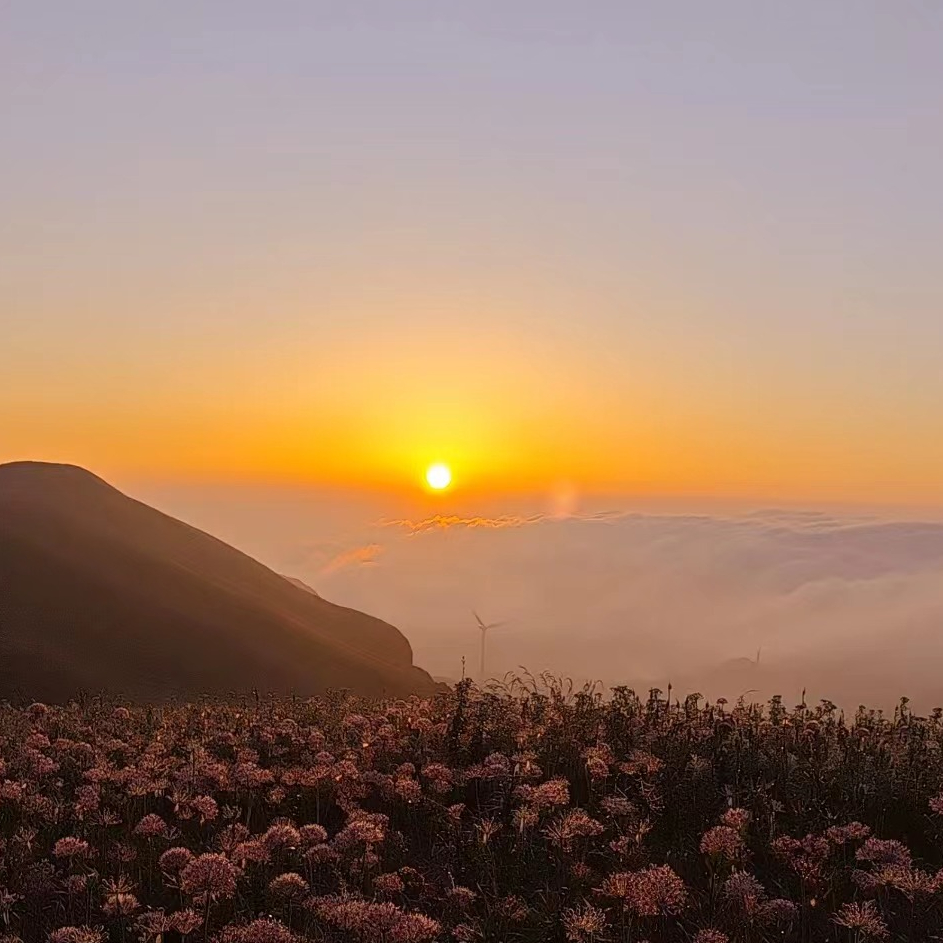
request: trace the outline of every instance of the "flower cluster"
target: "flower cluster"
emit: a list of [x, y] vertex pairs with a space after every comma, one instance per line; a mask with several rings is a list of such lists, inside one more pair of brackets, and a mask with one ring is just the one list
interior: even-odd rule
[[683, 943], [934, 939], [943, 936], [943, 712], [917, 719], [903, 707], [891, 718], [861, 709], [850, 721], [829, 704], [787, 710], [777, 698], [766, 707], [669, 701], [653, 690], [645, 700], [621, 688], [609, 698], [531, 680], [484, 692], [466, 682], [432, 699], [369, 702], [338, 694], [311, 700], [261, 699], [166, 706], [109, 705], [100, 699], [66, 706], [0, 707], [0, 943], [484, 943], [488, 940]]

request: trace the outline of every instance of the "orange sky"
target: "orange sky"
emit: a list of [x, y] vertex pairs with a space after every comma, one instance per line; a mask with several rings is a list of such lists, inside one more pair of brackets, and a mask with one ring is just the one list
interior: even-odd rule
[[582, 492], [728, 495], [762, 502], [839, 500], [943, 505], [943, 292], [938, 253], [943, 240], [940, 12], [816, 5], [814, 31], [791, 10], [719, 10], [602, 4], [592, 19], [567, 4], [462, 7], [404, 19], [382, 4], [365, 16], [300, 7], [292, 26], [250, 5], [227, 10], [224, 31], [210, 8], [150, 13], [109, 1], [95, 11], [61, 10], [56, 18], [19, 3], [0, 30], [0, 187], [0, 458], [75, 461], [110, 477], [328, 483], [411, 492], [433, 460], [452, 465], [458, 494], [545, 493], [567, 482]]
[[729, 387], [728, 378], [709, 379], [682, 370], [661, 376], [657, 366], [627, 358], [624, 372], [616, 355], [596, 365], [574, 352], [531, 345], [525, 355], [492, 342], [491, 352], [433, 333], [421, 343], [399, 351], [385, 340], [345, 345], [307, 360], [301, 349], [240, 355], [237, 364], [206, 363], [158, 383], [108, 377], [87, 390], [77, 379], [75, 396], [63, 388], [30, 396], [23, 392], [0, 403], [0, 459], [35, 458], [76, 462], [110, 476], [335, 484], [405, 491], [420, 488], [425, 467], [444, 460], [453, 469], [456, 493], [548, 492], [566, 481], [581, 492], [619, 492], [630, 495], [695, 494], [777, 500], [943, 503], [943, 446], [916, 417], [881, 416], [879, 403], [777, 401], [774, 389]]
[[[728, 351], [729, 342], [695, 326], [686, 338], [675, 310], [705, 311], [708, 305], [694, 297], [674, 301], [675, 311], [654, 291], [632, 303], [641, 312], [592, 337], [593, 320], [568, 319], [567, 312], [589, 304], [618, 308], [618, 297], [579, 299], [552, 284], [542, 292], [477, 291], [470, 302], [444, 305], [445, 288], [390, 285], [382, 297], [353, 295], [331, 329], [320, 329], [316, 300], [294, 299], [274, 328], [265, 319], [247, 331], [256, 299], [249, 298], [233, 323], [197, 322], [179, 336], [155, 330], [159, 315], [127, 336], [87, 337], [81, 321], [65, 328], [72, 338], [41, 336], [5, 380], [9, 394], [0, 401], [0, 459], [35, 458], [77, 462], [110, 476], [337, 484], [405, 491], [419, 488], [427, 464], [444, 460], [454, 471], [456, 492], [470, 493], [547, 492], [567, 481], [582, 492], [713, 495], [770, 501], [839, 500], [887, 503], [943, 503], [943, 437], [934, 434], [938, 403], [897, 380], [898, 367], [868, 366], [880, 384], [828, 363], [833, 353], [828, 347], [799, 356], [789, 341], [752, 362], [750, 350]], [[49, 345], [39, 358], [39, 340]]]

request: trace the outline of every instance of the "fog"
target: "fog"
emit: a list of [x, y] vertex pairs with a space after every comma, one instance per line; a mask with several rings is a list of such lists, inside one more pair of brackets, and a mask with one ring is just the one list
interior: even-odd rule
[[859, 703], [889, 708], [904, 694], [922, 711], [943, 702], [943, 523], [937, 515], [911, 520], [877, 513], [780, 510], [673, 510], [594, 507], [580, 511], [507, 506], [473, 514], [456, 510], [437, 516], [374, 499], [307, 492], [139, 487], [129, 492], [238, 546], [280, 572], [302, 580], [327, 599], [375, 614], [397, 625], [412, 642], [416, 662], [443, 679], [477, 675], [480, 637], [472, 612], [502, 624], [488, 634], [486, 675], [496, 678], [521, 669], [613, 685], [672, 687], [679, 696], [696, 691], [712, 696], [764, 698], [778, 692], [794, 704], [806, 688], [809, 702], [825, 697], [853, 710]]

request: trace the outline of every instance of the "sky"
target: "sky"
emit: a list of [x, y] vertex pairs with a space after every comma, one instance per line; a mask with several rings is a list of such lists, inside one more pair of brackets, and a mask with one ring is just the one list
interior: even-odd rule
[[119, 482], [309, 486], [421, 495], [422, 471], [435, 460], [452, 466], [456, 496], [695, 495], [768, 504], [836, 502], [943, 506], [943, 186], [943, 5], [915, 0], [810, 2], [407, 2], [152, 2], [5, 0], [0, 14], [0, 459], [73, 461]]

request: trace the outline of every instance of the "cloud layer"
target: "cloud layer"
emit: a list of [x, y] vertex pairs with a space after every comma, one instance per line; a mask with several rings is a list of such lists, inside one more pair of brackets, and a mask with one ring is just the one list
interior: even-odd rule
[[412, 642], [418, 663], [441, 676], [460, 677], [464, 655], [469, 673], [477, 672], [479, 636], [471, 611], [507, 624], [489, 634], [488, 673], [499, 675], [518, 666], [643, 687], [651, 684], [732, 697], [750, 688], [798, 699], [802, 690], [853, 707], [862, 701], [890, 705], [904, 693], [924, 709], [943, 703], [943, 683], [937, 666], [943, 658], [943, 523], [771, 509], [745, 514], [590, 513], [578, 514], [514, 513], [506, 507], [493, 514], [386, 515], [382, 503], [280, 492], [266, 495], [161, 495], [157, 505], [220, 536], [280, 571], [304, 580], [329, 599], [376, 614], [400, 627]]
[[841, 518], [819, 514], [769, 511], [738, 517], [622, 514], [567, 518], [436, 518], [385, 528], [383, 563], [368, 570], [338, 570], [322, 583], [325, 593], [341, 602], [368, 609], [400, 625], [412, 640], [418, 659], [435, 673], [458, 675], [463, 654], [476, 668], [478, 640], [470, 610], [509, 623], [490, 637], [489, 673], [499, 674], [520, 665], [613, 683], [674, 683], [732, 696], [749, 687], [798, 695], [806, 686], [817, 696], [846, 701], [889, 699], [905, 693], [926, 702], [943, 699], [933, 662], [943, 651], [943, 525]]

